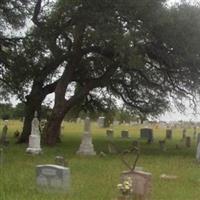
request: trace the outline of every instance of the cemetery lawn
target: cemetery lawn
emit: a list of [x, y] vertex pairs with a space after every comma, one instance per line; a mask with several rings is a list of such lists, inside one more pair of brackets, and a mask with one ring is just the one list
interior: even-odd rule
[[[14, 131], [21, 128], [21, 122], [13, 121], [9, 121], [9, 137], [10, 143], [8, 147], [4, 148], [4, 163], [0, 167], [0, 200], [113, 200], [118, 196], [117, 186], [120, 174], [126, 168], [120, 159], [118, 155], [107, 155], [107, 146], [106, 129], [97, 127], [96, 123], [92, 123], [92, 132], [95, 149], [98, 154], [102, 151], [106, 153], [105, 157], [96, 156], [90, 157], [82, 157], [75, 155], [79, 147], [83, 128], [83, 124], [69, 123], [65, 123], [62, 132], [62, 142], [53, 148], [43, 147], [43, 154], [35, 156], [25, 153], [27, 145], [21, 145], [15, 144], [15, 140], [13, 136]], [[144, 141], [141, 141], [141, 154], [137, 166], [141, 166], [146, 171], [151, 172], [153, 177], [152, 196], [152, 200], [200, 200], [200, 166], [195, 161], [196, 142], [192, 138], [192, 147], [186, 148], [183, 143], [181, 149], [175, 149], [176, 143], [180, 143], [182, 133], [180, 129], [173, 130], [173, 137], [172, 141], [167, 141], [167, 152], [160, 151], [158, 141], [165, 138], [165, 129], [154, 128], [154, 134], [155, 140], [153, 144], [148, 144]], [[58, 155], [62, 155], [68, 159], [71, 172], [71, 189], [69, 194], [57, 193], [43, 193], [38, 190], [36, 186], [35, 169], [36, 165], [43, 164], [54, 164], [54, 158]], [[122, 125], [114, 128], [114, 142], [121, 148], [129, 148], [133, 139], [139, 139], [139, 126], [134, 127]], [[131, 139], [123, 140], [120, 139], [120, 131], [124, 129], [128, 129]], [[176, 180], [166, 180], [160, 179], [160, 174], [166, 174], [179, 176]], [[193, 136], [193, 130], [190, 128], [187, 135]], [[2, 131], [2, 121], [0, 128]]]

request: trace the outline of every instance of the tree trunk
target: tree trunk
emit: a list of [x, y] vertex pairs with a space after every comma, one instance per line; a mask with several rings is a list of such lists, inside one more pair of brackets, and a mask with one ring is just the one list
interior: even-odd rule
[[64, 111], [62, 106], [56, 106], [58, 107], [54, 108], [50, 118], [49, 118], [46, 131], [44, 134], [46, 135], [44, 136], [45, 140], [44, 143], [49, 146], [55, 146], [55, 145], [59, 140], [60, 142], [60, 136], [61, 124], [63, 120], [65, 115], [65, 111]]
[[31, 125], [34, 115], [35, 111], [38, 111], [39, 114], [41, 110], [41, 107], [42, 101], [37, 100], [39, 99], [34, 99], [33, 97], [29, 96], [26, 103], [25, 104], [25, 117], [24, 119], [22, 132], [17, 142], [20, 143], [27, 143], [29, 139], [29, 135], [31, 134]]

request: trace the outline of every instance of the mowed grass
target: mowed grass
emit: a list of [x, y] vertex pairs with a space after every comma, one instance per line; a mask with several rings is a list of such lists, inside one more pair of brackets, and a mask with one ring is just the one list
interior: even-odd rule
[[[69, 123], [65, 123], [62, 132], [62, 143], [52, 148], [43, 146], [43, 154], [35, 156], [25, 153], [27, 145], [21, 145], [15, 144], [15, 140], [13, 136], [14, 131], [22, 128], [22, 123], [17, 121], [9, 121], [9, 135], [10, 143], [8, 147], [4, 148], [4, 163], [0, 167], [0, 200], [113, 200], [119, 195], [116, 186], [119, 182], [120, 173], [124, 170], [127, 170], [118, 155], [107, 155], [104, 157], [97, 156], [89, 157], [82, 157], [75, 155], [80, 145], [81, 136], [83, 132], [83, 124]], [[137, 166], [142, 166], [145, 171], [151, 172], [153, 177], [152, 196], [152, 200], [200, 200], [200, 167], [195, 161], [196, 145], [196, 141], [192, 138], [192, 148], [186, 148], [182, 143], [182, 148], [177, 150], [174, 145], [181, 142], [182, 133], [180, 129], [173, 129], [173, 141], [167, 141], [167, 152], [160, 152], [159, 147], [158, 140], [165, 138], [165, 130], [160, 128], [154, 128], [154, 135], [155, 139], [154, 143], [149, 145], [145, 141], [141, 141], [141, 154]], [[63, 155], [68, 160], [71, 171], [71, 191], [67, 194], [50, 192], [46, 193], [40, 192], [36, 186], [35, 169], [37, 164], [52, 164], [56, 155]], [[124, 149], [129, 148], [132, 141], [139, 138], [139, 126], [131, 127], [123, 125], [113, 128], [115, 136], [114, 141], [119, 148]], [[92, 123], [92, 129], [93, 142], [97, 153], [102, 151], [107, 153], [107, 148], [106, 129], [102, 129], [98, 128], [96, 123]], [[120, 140], [120, 131], [124, 129], [129, 130], [131, 140]], [[164, 180], [160, 179], [160, 174], [178, 175], [177, 180]], [[186, 134], [193, 137], [193, 130], [189, 129]], [[2, 129], [2, 122], [0, 122], [0, 129]]]

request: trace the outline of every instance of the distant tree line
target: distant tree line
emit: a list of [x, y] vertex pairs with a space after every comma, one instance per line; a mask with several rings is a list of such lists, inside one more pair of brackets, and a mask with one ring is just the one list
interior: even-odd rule
[[[131, 113], [126, 110], [122, 109], [117, 109], [117, 108], [112, 110], [101, 112], [97, 112], [93, 111], [87, 112], [83, 110], [75, 110], [75, 109], [70, 112], [65, 116], [64, 120], [69, 121], [74, 121], [74, 122], [79, 118], [83, 119], [87, 116], [89, 115], [91, 119], [95, 121], [99, 119], [97, 118], [101, 115], [105, 117], [105, 122], [108, 127], [115, 119], [121, 123], [125, 122], [128, 123], [131, 121], [137, 121], [139, 117], [139, 116], [136, 115]], [[15, 106], [14, 106], [10, 103], [0, 103], [0, 118], [3, 120], [14, 119], [19, 120], [23, 120], [25, 113], [25, 104], [23, 103], [19, 103]], [[51, 108], [45, 105], [42, 105], [42, 107], [40, 115], [40, 119], [48, 119], [49, 115], [51, 114], [52, 110]]]
[[[15, 106], [14, 106], [10, 103], [0, 103], [0, 118], [4, 120], [12, 119], [23, 120], [25, 111], [25, 104], [23, 103], [19, 103]], [[49, 113], [51, 109], [48, 106], [42, 105], [41, 114], [40, 118], [46, 118], [48, 117], [48, 113]]]

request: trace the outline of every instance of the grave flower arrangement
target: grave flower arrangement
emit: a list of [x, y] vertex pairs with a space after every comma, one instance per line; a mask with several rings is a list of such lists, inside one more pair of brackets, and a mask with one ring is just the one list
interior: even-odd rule
[[118, 190], [119, 190], [121, 195], [119, 199], [124, 199], [122, 200], [131, 199], [133, 191], [133, 186], [132, 179], [129, 177], [126, 179], [121, 183], [117, 185]]

